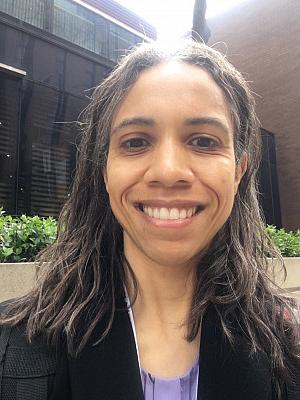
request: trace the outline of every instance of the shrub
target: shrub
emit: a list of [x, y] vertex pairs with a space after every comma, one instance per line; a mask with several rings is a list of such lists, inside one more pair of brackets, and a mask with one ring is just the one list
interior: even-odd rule
[[[20, 262], [33, 261], [36, 255], [45, 247], [54, 242], [57, 230], [57, 221], [52, 217], [42, 218], [44, 217], [22, 215], [17, 217], [6, 215], [2, 208], [0, 208], [0, 262]], [[272, 225], [268, 225], [266, 228], [267, 233], [277, 248], [279, 249], [283, 256], [290, 257], [300, 257], [300, 229], [294, 232], [287, 232], [283, 229], [278, 229]]]
[[41, 218], [43, 217], [22, 215], [19, 217], [15, 217], [8, 215], [7, 216], [1, 207], [0, 209], [0, 262], [18, 262], [33, 261], [38, 252], [54, 241], [56, 237], [57, 225], [56, 221], [53, 217]]
[[294, 232], [287, 232], [283, 229], [278, 229], [272, 225], [267, 225], [266, 229], [269, 236], [275, 245], [280, 251], [283, 256], [290, 257], [300, 257], [300, 229]]

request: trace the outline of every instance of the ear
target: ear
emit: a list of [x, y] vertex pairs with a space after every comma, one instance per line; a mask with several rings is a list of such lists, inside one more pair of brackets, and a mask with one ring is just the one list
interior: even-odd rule
[[248, 161], [248, 154], [245, 152], [243, 152], [236, 166], [235, 183], [235, 194], [237, 193], [240, 182], [247, 169]]

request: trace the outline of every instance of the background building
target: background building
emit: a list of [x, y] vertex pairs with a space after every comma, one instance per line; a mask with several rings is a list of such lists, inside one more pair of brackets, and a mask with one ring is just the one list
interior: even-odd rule
[[[243, 74], [250, 83], [253, 90], [256, 94], [257, 110], [264, 132], [264, 162], [262, 170], [263, 179], [262, 192], [262, 203], [268, 221], [283, 225], [286, 229], [295, 229], [300, 228], [300, 75], [300, 0], [248, 0], [218, 16], [208, 20], [208, 24], [211, 30], [210, 45], [216, 44], [216, 48], [226, 51], [229, 59]], [[277, 190], [276, 177], [276, 163], [277, 167], [279, 195]], [[276, 156], [274, 151], [276, 143]]]
[[32, 214], [57, 216], [61, 207], [69, 192], [76, 161], [76, 140], [78, 133], [76, 126], [72, 121], [76, 121], [79, 114], [88, 102], [89, 90], [97, 85], [112, 69], [119, 56], [135, 43], [156, 39], [156, 31], [147, 22], [112, 0], [0, 0], [0, 205], [11, 214]]
[[[113, 0], [0, 0], [0, 205], [11, 214], [57, 215], [69, 192], [76, 161], [76, 142], [78, 134], [75, 122], [80, 112], [88, 102], [89, 90], [97, 85], [109, 72], [127, 48], [142, 41], [156, 39], [155, 29], [145, 21]], [[300, 115], [298, 111], [300, 100], [300, 6], [299, 0], [246, 0], [241, 4], [207, 21], [211, 31], [210, 44], [220, 43], [215, 47], [227, 52], [228, 57], [250, 82], [256, 95], [257, 109], [261, 121], [264, 145], [263, 160], [260, 171], [261, 202], [267, 222], [290, 229], [300, 228], [300, 138], [299, 131]]]

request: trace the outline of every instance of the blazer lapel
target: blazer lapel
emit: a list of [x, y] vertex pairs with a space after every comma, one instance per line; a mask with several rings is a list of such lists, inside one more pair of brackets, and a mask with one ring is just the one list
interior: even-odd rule
[[[122, 311], [117, 311], [115, 317], [110, 333], [103, 342], [96, 346], [88, 345], [77, 359], [69, 359], [69, 365], [70, 382], [72, 394], [72, 400], [143, 400], [143, 393], [141, 379], [133, 331], [127, 310]], [[96, 341], [98, 336], [94, 334], [92, 343]]]
[[272, 386], [269, 361], [265, 354], [259, 353], [255, 356], [249, 357], [249, 346], [245, 338], [235, 330], [234, 334], [236, 338], [233, 348], [223, 334], [213, 306], [210, 306], [203, 320], [202, 327], [199, 360], [198, 400], [272, 400]]
[[[246, 341], [243, 336], [235, 332], [236, 339], [233, 349], [224, 336], [212, 305], [203, 319], [199, 357], [199, 376], [197, 396], [197, 400], [272, 400], [272, 390], [270, 368], [267, 356], [261, 353], [255, 356], [249, 357], [249, 349]], [[110, 332], [105, 341], [95, 346], [87, 345], [78, 358], [69, 360], [69, 371], [72, 400], [143, 400], [143, 393], [137, 354], [133, 332], [127, 309], [117, 312]], [[91, 343], [95, 342], [99, 336], [100, 328], [93, 333]]]

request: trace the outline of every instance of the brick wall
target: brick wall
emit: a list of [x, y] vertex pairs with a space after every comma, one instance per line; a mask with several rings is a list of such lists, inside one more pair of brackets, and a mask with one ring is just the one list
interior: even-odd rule
[[277, 153], [277, 166], [283, 227], [290, 229], [300, 228], [300, 0], [248, 0], [223, 14], [207, 20], [211, 31], [210, 45], [216, 44], [216, 48], [226, 52], [230, 61], [244, 74], [256, 94], [257, 110], [262, 127], [275, 134]]

